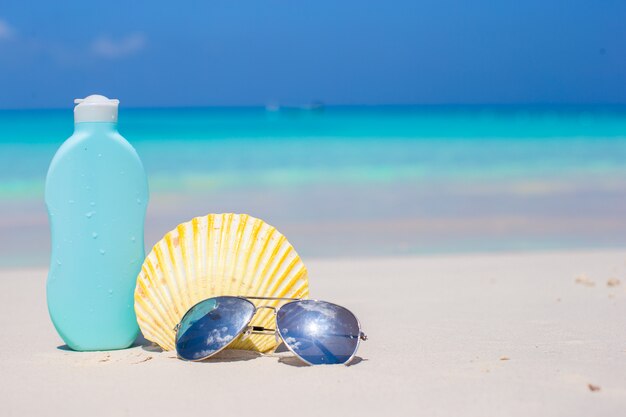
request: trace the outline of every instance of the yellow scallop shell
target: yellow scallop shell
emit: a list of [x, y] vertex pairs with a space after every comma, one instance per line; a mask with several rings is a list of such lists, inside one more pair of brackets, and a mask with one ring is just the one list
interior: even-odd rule
[[[156, 244], [146, 258], [138, 275], [134, 298], [138, 324], [145, 338], [157, 344], [165, 350], [173, 350], [175, 346], [175, 327], [189, 308], [200, 301], [214, 296], [231, 295], [301, 298], [308, 298], [308, 279], [307, 270], [297, 253], [285, 237], [274, 228], [263, 221], [245, 214], [210, 214], [179, 225]], [[266, 352], [276, 347], [276, 340], [273, 336], [252, 335], [244, 340], [239, 338], [229, 348]], [[275, 319], [271, 309], [259, 309], [251, 324], [274, 329]], [[277, 305], [278, 301], [254, 301], [256, 305]]]

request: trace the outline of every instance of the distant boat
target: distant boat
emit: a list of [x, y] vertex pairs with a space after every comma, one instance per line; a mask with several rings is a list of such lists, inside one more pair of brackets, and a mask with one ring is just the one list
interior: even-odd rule
[[320, 112], [325, 110], [325, 106], [323, 102], [319, 101], [314, 101], [304, 108], [307, 110], [313, 111]]
[[314, 101], [307, 105], [297, 106], [281, 106], [276, 103], [270, 103], [265, 106], [265, 110], [269, 112], [282, 112], [280, 111], [289, 112], [312, 111], [316, 112], [320, 112], [325, 110], [325, 106], [323, 102], [319, 101]]

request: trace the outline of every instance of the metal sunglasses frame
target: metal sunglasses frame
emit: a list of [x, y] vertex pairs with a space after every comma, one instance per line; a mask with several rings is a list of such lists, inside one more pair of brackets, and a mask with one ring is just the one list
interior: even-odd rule
[[[324, 301], [315, 299], [272, 297], [250, 296], [216, 296], [208, 298], [197, 303], [188, 309], [174, 329], [176, 332], [175, 340], [178, 340], [180, 324], [193, 308], [197, 305], [213, 298], [224, 297], [229, 297], [242, 299], [248, 301], [254, 306], [254, 310], [249, 321], [244, 328], [235, 335], [226, 345], [207, 356], [202, 358], [186, 361], [196, 362], [203, 361], [215, 355], [225, 349], [243, 335], [244, 339], [253, 334], [278, 337], [289, 350], [293, 354], [300, 360], [309, 365], [316, 365], [299, 356], [286, 342], [278, 327], [271, 329], [260, 326], [251, 326], [250, 324], [260, 309], [268, 309], [272, 310], [275, 317], [280, 309], [285, 306], [296, 302], [305, 301], [325, 302], [329, 304], [333, 304], [345, 309], [353, 315], [357, 321], [359, 332], [357, 343], [354, 351], [350, 357], [343, 365], [347, 366], [355, 357], [361, 342], [367, 340], [366, 334], [362, 331], [361, 324], [357, 316], [353, 312], [342, 306]], [[278, 307], [264, 305], [258, 306], [253, 303], [249, 300], [286, 301], [290, 301]]]

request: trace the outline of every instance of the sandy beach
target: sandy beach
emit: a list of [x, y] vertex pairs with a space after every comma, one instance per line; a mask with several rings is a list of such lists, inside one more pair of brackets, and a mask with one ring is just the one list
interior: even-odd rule
[[[54, 2], [37, 0], [0, 5], [0, 329], [0, 417], [224, 417], [235, 416], [326, 417], [626, 417], [626, 2], [444, 2], [280, 1], [194, 2], [181, 7], [171, 2]], [[286, 307], [279, 303], [302, 296], [343, 306], [358, 318], [333, 305], [298, 300]], [[271, 352], [276, 331], [287, 342]], [[310, 366], [306, 363], [343, 363], [347, 365]], [[253, 305], [229, 296], [246, 296]], [[265, 353], [227, 348], [255, 348]]]
[[355, 311], [370, 339], [362, 344], [353, 365], [306, 367], [285, 353], [263, 356], [248, 352], [227, 351], [204, 363], [188, 363], [175, 359], [174, 352], [163, 352], [141, 339], [131, 349], [109, 352], [78, 353], [65, 349], [47, 315], [45, 299], [46, 269], [7, 269], [0, 271], [0, 322], [4, 330], [0, 350], [0, 414], [4, 416], [53, 415], [70, 416], [244, 414], [295, 413], [302, 416], [365, 415], [566, 416], [622, 416], [626, 404], [626, 252], [618, 250], [486, 255], [461, 255], [395, 258], [308, 260], [312, 297], [331, 300]]

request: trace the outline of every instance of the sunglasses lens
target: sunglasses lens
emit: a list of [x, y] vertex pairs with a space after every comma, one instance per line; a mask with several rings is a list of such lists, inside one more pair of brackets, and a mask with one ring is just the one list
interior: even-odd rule
[[225, 347], [241, 333], [242, 333], [254, 315], [255, 307], [250, 301], [236, 297], [224, 296], [205, 300], [192, 307], [185, 315], [181, 321], [177, 334], [176, 343], [176, 349], [179, 357], [186, 360], [200, 360], [208, 357]]
[[359, 340], [360, 329], [357, 318], [348, 310], [340, 306], [325, 302], [308, 300], [289, 303], [280, 308], [277, 314], [277, 326], [285, 343], [294, 353], [307, 362], [314, 365], [321, 364], [342, 364], [347, 362], [356, 351]]

